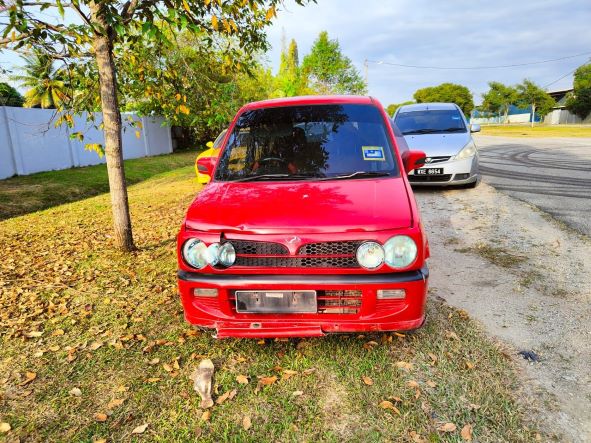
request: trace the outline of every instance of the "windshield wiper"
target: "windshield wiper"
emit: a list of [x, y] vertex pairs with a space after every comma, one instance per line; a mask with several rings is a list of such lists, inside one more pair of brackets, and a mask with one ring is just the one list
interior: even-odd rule
[[423, 129], [420, 129], [410, 130], [402, 132], [403, 135], [416, 134], [424, 134], [436, 132], [439, 131], [436, 129], [427, 128]]
[[268, 181], [279, 180], [302, 180], [319, 177], [318, 174], [283, 174], [267, 174], [253, 175], [233, 180], [228, 180], [231, 182], [240, 182], [261, 181], [270, 180]]
[[379, 177], [390, 176], [390, 172], [380, 171], [357, 171], [350, 174], [345, 175], [341, 175], [331, 176], [318, 179], [320, 180], [339, 180], [355, 178]]
[[464, 132], [465, 130], [465, 128], [457, 127], [451, 127], [449, 128], [438, 130], [438, 132]]

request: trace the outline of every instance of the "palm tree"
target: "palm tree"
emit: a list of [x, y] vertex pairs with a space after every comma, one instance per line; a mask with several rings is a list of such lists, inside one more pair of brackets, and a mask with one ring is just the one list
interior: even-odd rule
[[62, 71], [54, 68], [54, 62], [52, 58], [44, 54], [35, 51], [32, 55], [23, 57], [25, 61], [25, 66], [21, 68], [23, 75], [19, 75], [13, 76], [13, 79], [21, 82], [22, 86], [29, 88], [24, 95], [25, 100], [24, 107], [51, 109], [60, 108], [68, 98], [67, 88]]

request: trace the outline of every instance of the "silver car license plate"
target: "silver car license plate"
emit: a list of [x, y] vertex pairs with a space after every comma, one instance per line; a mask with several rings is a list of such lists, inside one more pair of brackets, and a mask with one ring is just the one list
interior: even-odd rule
[[419, 169], [416, 169], [415, 172], [416, 175], [441, 175], [445, 172], [443, 172], [443, 168], [423, 168]]
[[311, 290], [303, 291], [279, 290], [272, 290], [268, 291], [261, 290], [257, 291], [235, 291], [236, 311], [239, 313], [317, 313], [317, 306], [316, 291]]

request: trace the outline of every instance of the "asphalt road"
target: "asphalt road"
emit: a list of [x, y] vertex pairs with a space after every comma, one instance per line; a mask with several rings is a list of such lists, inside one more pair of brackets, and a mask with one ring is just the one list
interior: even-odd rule
[[484, 181], [499, 190], [534, 205], [587, 236], [591, 236], [591, 138], [515, 138], [479, 135], [475, 138], [480, 151], [480, 168]]

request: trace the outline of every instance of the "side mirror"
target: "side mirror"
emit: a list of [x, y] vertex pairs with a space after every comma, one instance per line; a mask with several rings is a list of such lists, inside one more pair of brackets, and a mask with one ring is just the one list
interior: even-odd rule
[[210, 141], [206, 143], [206, 147], [211, 149], [212, 148], [214, 147], [214, 143], [211, 141]]
[[407, 174], [411, 171], [417, 168], [424, 166], [426, 159], [426, 155], [423, 151], [409, 150], [403, 160], [405, 171]]
[[217, 157], [202, 157], [197, 160], [197, 167], [199, 172], [210, 177], [210, 179], [213, 175], [215, 166], [216, 165]]
[[470, 131], [471, 133], [480, 132], [481, 130], [481, 126], [478, 124], [471, 124], [470, 127]]

